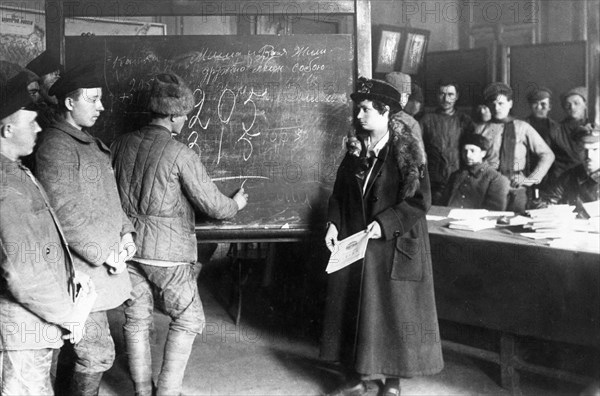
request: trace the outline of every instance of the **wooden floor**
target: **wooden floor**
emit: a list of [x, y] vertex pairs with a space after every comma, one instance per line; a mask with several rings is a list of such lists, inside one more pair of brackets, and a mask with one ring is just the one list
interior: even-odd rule
[[[230, 314], [224, 309], [222, 298], [217, 299], [211, 290], [215, 290], [215, 284], [208, 286], [201, 282], [201, 292], [207, 319], [206, 334], [197, 337], [192, 355], [186, 371], [183, 395], [322, 395], [339, 385], [341, 378], [336, 367], [318, 360], [318, 346], [314, 334], [307, 334], [300, 329], [278, 319], [278, 313], [270, 306], [264, 306], [265, 301], [256, 295], [247, 297], [240, 325], [235, 327]], [[508, 391], [500, 387], [500, 375], [497, 365], [451, 352], [445, 352], [445, 369], [439, 375], [402, 380], [402, 395], [511, 395]], [[117, 359], [113, 367], [104, 377], [100, 395], [133, 395], [133, 388], [128, 376], [121, 331], [122, 311], [116, 310], [110, 314], [112, 331], [117, 347]], [[520, 382], [523, 395], [541, 396], [578, 395], [582, 386], [547, 379], [533, 375], [523, 375]], [[160, 313], [155, 313], [156, 335], [153, 349], [154, 369], [157, 373], [168, 326], [168, 318]]]

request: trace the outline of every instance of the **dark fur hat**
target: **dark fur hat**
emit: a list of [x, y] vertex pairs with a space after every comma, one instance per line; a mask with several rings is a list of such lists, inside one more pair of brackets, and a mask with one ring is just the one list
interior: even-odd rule
[[466, 145], [474, 145], [478, 147], [484, 151], [488, 151], [490, 146], [490, 141], [484, 136], [480, 134], [472, 133], [466, 133], [460, 140], [460, 144], [462, 148]]
[[172, 115], [180, 116], [188, 114], [194, 107], [194, 101], [192, 92], [185, 82], [178, 75], [171, 73], [164, 73], [156, 75], [150, 93], [149, 110], [157, 114], [165, 116]]

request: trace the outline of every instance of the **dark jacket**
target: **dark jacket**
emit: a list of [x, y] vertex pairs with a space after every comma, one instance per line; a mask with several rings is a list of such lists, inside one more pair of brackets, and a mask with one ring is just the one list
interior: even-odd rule
[[[572, 144], [563, 131], [561, 124], [550, 118], [540, 119], [531, 115], [524, 119], [534, 128], [547, 144], [555, 155], [555, 160], [540, 184], [543, 191], [556, 181], [561, 174], [571, 166], [571, 158], [574, 153]], [[532, 167], [536, 167], [536, 163], [531, 163]]]
[[579, 165], [565, 172], [561, 176], [542, 196], [543, 201], [553, 204], [564, 204], [575, 205], [579, 216], [585, 218], [590, 217], [585, 214], [582, 205], [580, 204], [600, 200], [600, 175], [597, 171], [593, 176], [588, 175], [584, 165]]
[[352, 364], [358, 373], [369, 375], [383, 374], [387, 376], [404, 377], [432, 374], [442, 371], [443, 365], [434, 294], [430, 247], [425, 215], [430, 207], [430, 188], [423, 157], [416, 141], [404, 128], [394, 130], [388, 144], [380, 151], [364, 196], [362, 190], [360, 159], [348, 154], [340, 165], [329, 204], [328, 219], [338, 227], [340, 240], [364, 229], [374, 219], [381, 225], [383, 237], [377, 240], [370, 240], [364, 260], [329, 275], [321, 353], [322, 358]]
[[473, 132], [474, 124], [469, 116], [459, 111], [452, 115], [447, 115], [438, 109], [435, 113], [426, 113], [420, 122], [422, 129], [424, 145], [427, 156], [429, 174], [431, 182], [431, 187], [433, 199], [433, 204], [441, 204], [440, 199], [450, 175], [460, 167], [460, 151], [459, 147], [461, 138], [464, 134]]
[[197, 262], [197, 243], [195, 231], [195, 209], [217, 220], [231, 218], [237, 213], [238, 207], [234, 200], [223, 195], [211, 180], [202, 164], [198, 155], [184, 144], [171, 138], [171, 134], [165, 127], [151, 125], [118, 138], [112, 145], [113, 162], [123, 209], [134, 225], [137, 232], [136, 245], [138, 250], [135, 257], [175, 262]]
[[117, 274], [109, 274], [107, 265], [103, 265], [110, 254], [118, 254], [119, 244], [122, 235], [129, 232], [134, 232], [134, 228], [122, 211], [113, 171], [110, 162], [110, 151], [100, 140], [83, 131], [77, 129], [64, 121], [58, 121], [41, 133], [42, 138], [35, 155], [36, 175], [48, 194], [52, 206], [55, 210], [73, 254], [75, 268], [88, 274], [94, 282], [98, 296], [92, 311], [99, 311], [115, 308], [130, 297], [131, 285], [127, 271]]
[[33, 176], [18, 162], [13, 161], [0, 154], [0, 265], [1, 269], [0, 286], [0, 350], [20, 350], [50, 348], [60, 348], [63, 343], [61, 337], [62, 331], [59, 325], [68, 321], [73, 309], [72, 259], [54, 213], [42, 188], [33, 180]]
[[510, 188], [510, 183], [508, 179], [485, 162], [473, 167], [464, 167], [453, 173], [450, 177], [444, 196], [444, 205], [452, 207], [478, 209], [486, 209], [496, 211], [503, 211], [506, 209], [508, 193]]

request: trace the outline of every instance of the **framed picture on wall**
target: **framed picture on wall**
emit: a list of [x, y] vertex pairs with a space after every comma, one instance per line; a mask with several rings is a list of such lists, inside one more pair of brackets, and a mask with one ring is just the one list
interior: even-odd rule
[[427, 48], [430, 33], [428, 30], [398, 27], [390, 25], [381, 25], [374, 27], [373, 32], [374, 41], [373, 48], [373, 72], [376, 77], [381, 77], [387, 73], [395, 71], [399, 71], [408, 74], [414, 75], [418, 74], [424, 63], [424, 59]]
[[405, 28], [405, 37], [399, 70], [404, 73], [413, 75], [419, 73], [419, 71], [423, 65], [429, 39], [429, 30]]
[[377, 74], [383, 74], [391, 72], [397, 69], [399, 55], [403, 41], [404, 35], [403, 29], [398, 27], [387, 25], [382, 25], [375, 28], [376, 45], [374, 46], [373, 57], [373, 72]]

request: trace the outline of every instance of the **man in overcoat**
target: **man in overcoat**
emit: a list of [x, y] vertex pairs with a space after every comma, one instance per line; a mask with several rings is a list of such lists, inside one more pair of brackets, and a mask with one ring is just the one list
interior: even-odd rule
[[45, 192], [28, 168], [19, 160], [32, 152], [40, 129], [26, 86], [28, 73], [20, 73], [0, 87], [0, 304], [0, 395], [53, 395], [50, 374], [53, 352], [62, 346], [64, 338], [76, 343], [84, 336], [84, 323], [94, 302], [96, 295], [93, 284], [88, 277], [76, 274], [73, 267], [71, 254], [56, 215], [51, 207]]
[[438, 373], [443, 369], [443, 363], [434, 294], [429, 238], [425, 216], [431, 204], [430, 190], [424, 153], [420, 148], [417, 140], [392, 115], [401, 109], [399, 92], [386, 82], [361, 78], [356, 91], [350, 96], [358, 107], [357, 119], [360, 126], [357, 137], [361, 147], [352, 146], [340, 165], [329, 204], [326, 245], [333, 252], [339, 241], [358, 232], [368, 232], [370, 238], [364, 259], [329, 275], [321, 353], [322, 359], [341, 362], [348, 370], [347, 382], [332, 394], [338, 395], [361, 395], [366, 393], [372, 380], [385, 379], [384, 395], [389, 396], [398, 395], [400, 391], [399, 379]]
[[88, 331], [94, 331], [95, 337], [87, 337], [74, 346], [75, 365], [69, 395], [97, 395], [103, 373], [112, 366], [115, 356], [114, 344], [109, 329], [107, 311], [119, 306], [130, 297], [131, 285], [125, 262], [136, 252], [132, 234], [135, 228], [122, 210], [110, 158], [109, 148], [102, 142], [88, 133], [85, 129], [92, 127], [104, 109], [102, 103], [102, 84], [93, 64], [76, 67], [66, 72], [52, 87], [49, 94], [57, 96], [61, 118], [42, 131], [39, 145], [35, 155], [35, 173], [47, 192], [51, 203], [64, 229], [66, 238], [73, 252], [75, 269], [88, 274], [95, 284], [98, 297], [85, 326]]

